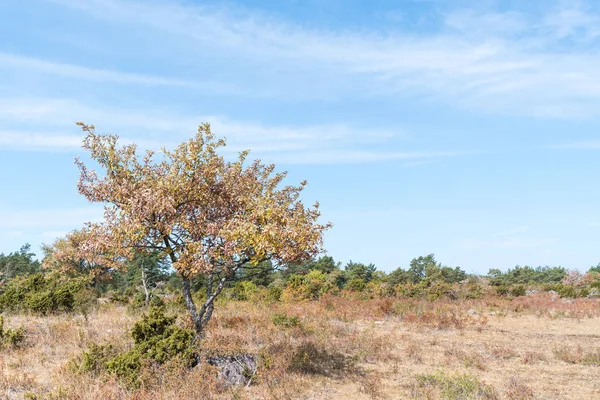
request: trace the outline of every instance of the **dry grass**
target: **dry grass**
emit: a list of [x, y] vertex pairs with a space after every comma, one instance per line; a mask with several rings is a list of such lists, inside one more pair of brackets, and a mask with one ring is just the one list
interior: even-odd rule
[[[339, 399], [466, 398], [507, 399], [600, 399], [598, 331], [600, 324], [600, 303], [596, 300], [561, 301], [545, 294], [514, 299], [488, 298], [464, 301], [441, 300], [434, 302], [407, 299], [367, 299], [327, 296], [318, 301], [302, 303], [223, 302], [219, 304], [202, 347], [205, 353], [218, 354], [250, 353], [260, 356], [258, 373], [249, 387], [229, 388], [217, 380], [215, 368], [202, 364], [189, 372], [175, 366], [159, 368], [150, 365], [142, 369], [142, 388], [132, 392], [109, 375], [91, 376], [71, 373], [65, 366], [69, 359], [79, 354], [91, 344], [111, 342], [127, 348], [130, 342], [127, 332], [138, 318], [119, 306], [105, 305], [87, 317], [68, 315], [41, 317], [16, 315], [7, 317], [6, 326], [24, 326], [27, 333], [25, 347], [2, 350], [0, 357], [0, 398], [111, 399]], [[187, 323], [182, 312], [181, 325]]]

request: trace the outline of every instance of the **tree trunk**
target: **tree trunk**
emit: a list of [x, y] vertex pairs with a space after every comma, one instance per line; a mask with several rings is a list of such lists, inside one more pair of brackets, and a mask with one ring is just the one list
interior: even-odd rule
[[142, 284], [145, 294], [145, 305], [148, 306], [150, 299], [150, 293], [148, 287], [148, 281], [147, 276], [144, 269], [144, 265], [142, 264], [141, 268], [142, 278]]
[[[224, 276], [216, 282], [213, 282], [215, 276], [211, 273], [208, 278], [206, 288], [206, 300], [199, 310], [197, 309], [192, 296], [191, 289], [191, 283], [189, 278], [183, 277], [183, 287], [182, 289], [185, 303], [194, 324], [194, 328], [196, 332], [196, 336], [200, 339], [204, 337], [204, 331], [213, 314], [214, 306], [214, 302], [216, 298], [222, 291], [227, 281], [228, 275]], [[214, 283], [217, 283], [217, 287], [214, 289]]]
[[203, 338], [204, 325], [201, 316], [199, 316], [192, 296], [191, 289], [190, 279], [182, 276], [183, 285], [182, 286], [182, 290], [186, 307], [190, 314], [196, 333], [197, 338]]

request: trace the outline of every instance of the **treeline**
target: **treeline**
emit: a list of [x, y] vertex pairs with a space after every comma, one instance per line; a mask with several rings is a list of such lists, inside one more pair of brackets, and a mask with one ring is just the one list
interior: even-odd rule
[[[432, 301], [444, 297], [451, 299], [476, 298], [486, 295], [520, 296], [541, 291], [551, 291], [561, 297], [600, 297], [600, 265], [590, 268], [587, 273], [568, 271], [561, 267], [541, 267], [517, 266], [504, 272], [494, 268], [485, 276], [470, 275], [459, 267], [448, 267], [437, 261], [432, 253], [413, 259], [407, 269], [399, 268], [389, 273], [377, 270], [375, 265], [350, 261], [344, 266], [328, 255], [302, 263], [280, 266], [267, 262], [243, 267], [234, 276], [228, 277], [224, 297], [235, 300], [261, 298], [273, 301], [300, 301], [317, 299], [325, 294], [367, 297], [422, 297]], [[0, 310], [13, 312], [26, 311], [44, 315], [57, 311], [87, 311], [101, 296], [112, 301], [137, 306], [159, 303], [166, 297], [170, 298], [181, 292], [181, 277], [173, 271], [167, 261], [155, 255], [138, 255], [121, 270], [102, 269], [97, 266], [86, 268], [86, 263], [81, 263], [81, 268], [68, 273], [50, 268], [43, 268], [27, 243], [19, 251], [8, 254], [0, 254]], [[203, 297], [207, 279], [201, 275], [191, 282], [195, 296]]]

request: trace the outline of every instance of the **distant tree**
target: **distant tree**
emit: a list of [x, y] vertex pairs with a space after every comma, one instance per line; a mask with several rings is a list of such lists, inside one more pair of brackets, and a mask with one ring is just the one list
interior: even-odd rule
[[249, 281], [253, 283], [258, 286], [262, 286], [266, 287], [274, 281], [275, 277], [275, 272], [276, 270], [273, 264], [270, 260], [266, 260], [255, 265], [249, 263], [241, 268], [238, 273], [238, 277], [237, 280], [242, 281]]
[[142, 252], [134, 255], [128, 267], [126, 277], [130, 285], [135, 286], [140, 286], [144, 292], [145, 300], [145, 304], [148, 305], [153, 294], [158, 285], [168, 280], [169, 276], [169, 265], [164, 255], [157, 252], [146, 253]]
[[322, 272], [326, 274], [329, 274], [336, 270], [340, 268], [341, 263], [336, 263], [331, 256], [321, 256], [319, 259], [310, 261], [307, 266], [312, 270], [317, 270]]
[[[93, 242], [96, 238], [90, 229], [84, 228], [85, 229], [75, 230], [64, 236], [56, 239], [51, 245], [43, 244], [42, 249], [44, 256], [42, 263], [43, 267], [49, 269], [63, 273], [73, 275], [85, 275], [91, 278], [92, 284], [96, 285], [111, 278], [111, 274], [114, 270], [113, 265], [117, 257], [113, 256], [113, 261], [108, 261], [109, 254], [89, 250], [89, 243]], [[87, 252], [92, 254], [84, 256]]]
[[417, 283], [426, 277], [428, 270], [431, 276], [433, 269], [438, 267], [437, 263], [435, 259], [434, 254], [430, 254], [426, 256], [420, 256], [411, 260], [409, 270], [408, 268], [409, 278], [413, 283]]
[[[103, 265], [120, 269], [137, 252], [156, 252], [169, 258], [172, 266], [181, 277], [183, 296], [197, 335], [202, 336], [205, 328], [212, 315], [215, 301], [228, 282], [236, 278], [238, 270], [249, 264], [256, 265], [269, 259], [280, 265], [310, 259], [322, 251], [322, 233], [331, 226], [317, 223], [320, 215], [317, 204], [312, 208], [305, 207], [298, 197], [305, 185], [280, 187], [286, 173], [273, 173], [275, 167], [256, 161], [248, 166], [244, 165], [248, 152], [241, 152], [236, 162], [229, 162], [216, 153], [226, 142], [213, 136], [208, 124], [201, 125], [195, 137], [181, 144], [173, 152], [163, 148], [161, 159], [155, 161], [155, 152], [147, 151], [143, 157], [138, 156], [135, 143], [119, 147], [117, 135], [97, 135], [94, 127], [79, 123], [86, 134], [83, 146], [104, 171], [103, 177], [87, 168], [82, 161], [77, 161], [80, 171], [79, 192], [91, 201], [105, 204], [104, 222], [88, 225], [89, 240], [79, 248], [82, 260], [104, 258]], [[206, 298], [198, 309], [192, 296], [191, 281], [199, 275], [206, 276]]]
[[443, 266], [437, 262], [433, 254], [416, 258], [411, 260], [409, 270], [399, 268], [391, 272], [387, 277], [387, 282], [393, 285], [410, 282], [416, 284], [424, 280], [428, 282], [442, 281], [446, 283], [454, 283], [459, 282], [467, 278], [467, 274], [459, 267], [454, 268]]
[[487, 275], [489, 276], [487, 277], [493, 278], [497, 277], [502, 275], [502, 274], [501, 270], [497, 269], [490, 269]]
[[488, 275], [490, 278], [490, 283], [495, 286], [504, 286], [518, 284], [531, 284], [554, 283], [561, 282], [568, 272], [562, 267], [539, 267], [535, 268], [528, 266], [524, 266], [522, 267], [517, 265], [513, 269], [509, 269], [504, 273], [503, 273], [496, 269], [490, 271]]
[[288, 278], [292, 275], [304, 275], [308, 273], [313, 270], [317, 270], [322, 272], [328, 274], [336, 270], [339, 270], [341, 263], [336, 263], [332, 257], [328, 256], [321, 256], [318, 260], [313, 259], [305, 261], [301, 263], [292, 263], [286, 266], [283, 271], [284, 278]]
[[406, 283], [410, 281], [412, 282], [413, 281], [412, 276], [412, 274], [408, 271], [400, 267], [391, 272], [387, 275], [387, 282], [393, 286], [400, 284]]
[[366, 265], [361, 263], [356, 263], [352, 261], [348, 261], [350, 262], [345, 266], [345, 270], [348, 276], [348, 280], [358, 279], [362, 279], [366, 283], [370, 282], [373, 278], [373, 274], [374, 274], [376, 270], [376, 266], [373, 264]]
[[36, 273], [40, 271], [40, 262], [35, 258], [35, 254], [31, 250], [31, 245], [27, 243], [22, 246], [18, 252], [12, 252], [7, 255], [3, 253], [0, 254], [0, 280], [5, 280], [13, 278], [17, 276], [28, 275]]
[[460, 282], [466, 279], [468, 274], [459, 267], [452, 268], [445, 266], [441, 266], [436, 274], [436, 278], [447, 283], [455, 283]]
[[587, 272], [594, 273], [600, 273], [600, 263], [599, 263], [595, 266], [590, 267], [589, 271]]

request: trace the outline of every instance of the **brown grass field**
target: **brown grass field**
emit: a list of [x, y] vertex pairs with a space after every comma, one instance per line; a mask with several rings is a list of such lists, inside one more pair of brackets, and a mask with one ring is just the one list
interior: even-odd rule
[[[88, 316], [62, 315], [44, 317], [13, 315], [6, 318], [6, 326], [25, 326], [26, 342], [21, 348], [0, 350], [0, 398], [13, 399], [289, 399], [600, 399], [600, 301], [590, 299], [562, 300], [541, 294], [513, 299], [491, 297], [475, 300], [431, 302], [407, 299], [365, 299], [325, 296], [318, 301], [298, 303], [269, 303], [261, 301], [220, 301], [201, 349], [205, 352], [224, 354], [250, 353], [260, 355], [260, 366], [250, 385], [229, 388], [216, 378], [215, 368], [202, 363], [192, 370], [151, 366], [143, 367], [141, 389], [131, 390], [110, 376], [73, 373], [66, 366], [68, 360], [78, 355], [92, 343], [112, 342], [127, 347], [130, 341], [128, 331], [141, 314], [129, 311], [123, 306], [104, 304]], [[288, 324], [274, 324], [273, 315], [283, 315]], [[181, 311], [180, 323], [186, 325], [185, 314]]]

